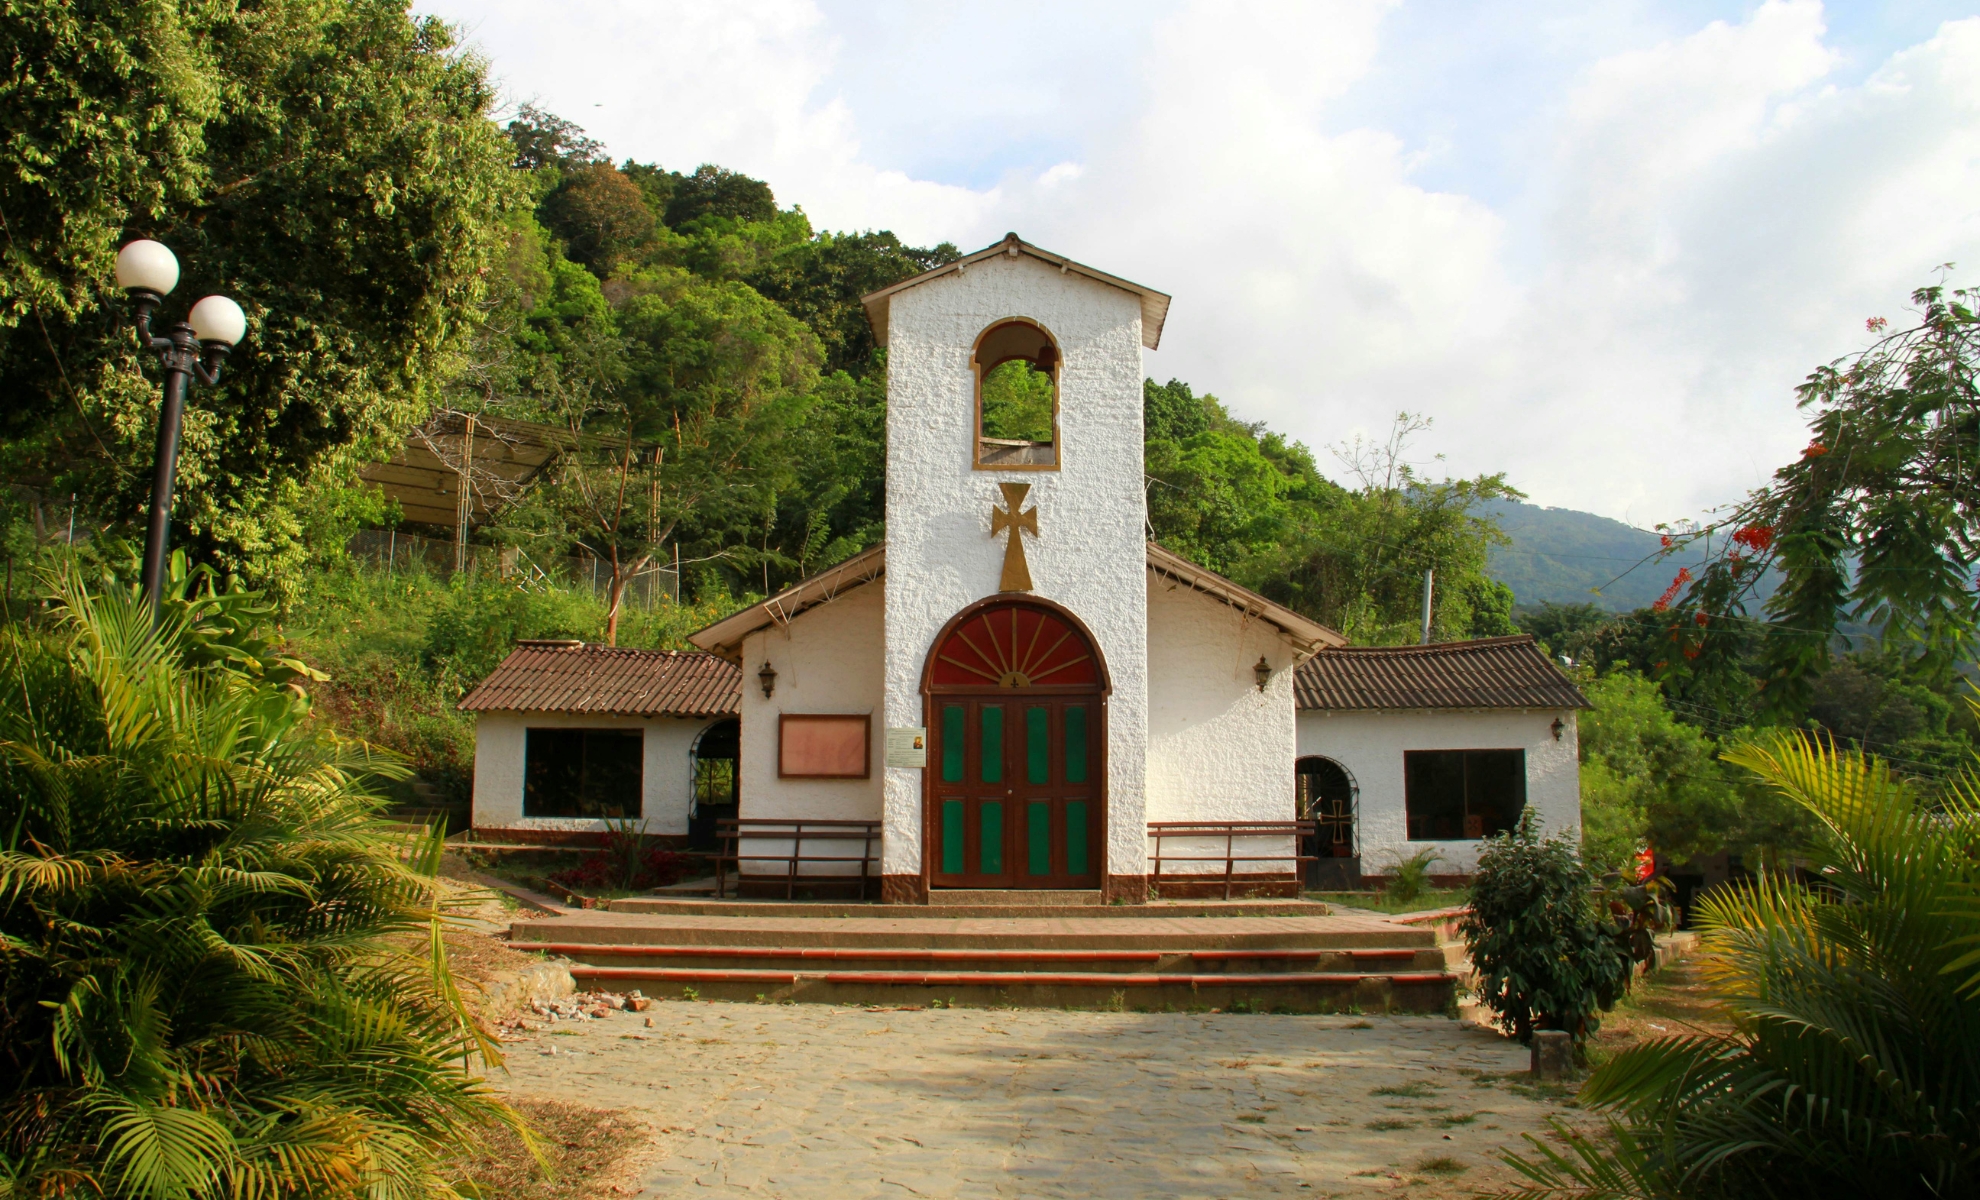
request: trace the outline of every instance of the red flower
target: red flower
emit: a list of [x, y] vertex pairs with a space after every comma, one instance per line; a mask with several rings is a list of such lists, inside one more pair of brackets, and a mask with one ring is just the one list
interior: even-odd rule
[[1690, 582], [1692, 578], [1688, 568], [1681, 568], [1671, 584], [1652, 606], [1653, 611], [1665, 611], [1684, 585]]
[[1695, 624], [1702, 627], [1708, 624], [1708, 615], [1703, 611], [1699, 611], [1694, 618]]
[[1829, 448], [1818, 442], [1811, 442], [1803, 451], [1804, 458], [1813, 458], [1825, 455], [1829, 452]]
[[1672, 537], [1666, 533], [1660, 536], [1660, 543], [1662, 548], [1667, 549], [1671, 548], [1674, 543]]
[[1888, 327], [1889, 322], [1886, 318], [1880, 317], [1874, 317], [1866, 320], [1866, 329], [1870, 332], [1875, 333], [1879, 333]]
[[1757, 553], [1764, 552], [1770, 548], [1774, 540], [1776, 531], [1772, 526], [1756, 523], [1744, 527], [1734, 532], [1731, 537], [1734, 542]]
[[1694, 659], [1700, 656], [1702, 648], [1698, 647], [1688, 647], [1683, 651], [1684, 655], [1687, 659]]

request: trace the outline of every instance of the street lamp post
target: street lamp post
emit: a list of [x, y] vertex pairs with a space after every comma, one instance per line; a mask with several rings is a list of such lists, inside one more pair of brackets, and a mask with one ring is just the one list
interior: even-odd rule
[[129, 292], [135, 308], [135, 326], [141, 345], [158, 356], [165, 372], [141, 581], [142, 592], [156, 612], [162, 592], [180, 432], [189, 377], [195, 375], [209, 387], [217, 383], [224, 358], [246, 333], [246, 318], [238, 304], [225, 296], [207, 296], [194, 305], [185, 322], [173, 325], [164, 337], [153, 335], [150, 316], [179, 282], [179, 266], [170, 249], [155, 241], [140, 239], [125, 245], [118, 254], [116, 268], [117, 284]]

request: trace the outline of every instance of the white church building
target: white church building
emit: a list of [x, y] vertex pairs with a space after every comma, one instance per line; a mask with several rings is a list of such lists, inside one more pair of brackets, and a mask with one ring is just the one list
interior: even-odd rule
[[[1574, 714], [1587, 703], [1528, 637], [1403, 648], [1349, 648], [1341, 635], [1149, 542], [1143, 472], [1143, 349], [1158, 346], [1171, 298], [1008, 236], [991, 247], [863, 298], [888, 361], [887, 542], [694, 634], [698, 655], [555, 643], [525, 644], [461, 704], [479, 717], [473, 825], [482, 838], [526, 839], [599, 833], [614, 819], [635, 819], [650, 834], [707, 842], [713, 819], [871, 822], [847, 854], [889, 903], [926, 903], [943, 888], [1087, 891], [1103, 902], [1146, 900], [1158, 875], [1316, 881], [1352, 887], [1394, 858], [1433, 849], [1447, 875], [1472, 870], [1477, 842], [1532, 808], [1551, 829], [1579, 825]], [[1315, 834], [1245, 836], [1242, 824], [1287, 822], [1317, 818]], [[847, 862], [805, 862], [804, 875], [847, 874]]]

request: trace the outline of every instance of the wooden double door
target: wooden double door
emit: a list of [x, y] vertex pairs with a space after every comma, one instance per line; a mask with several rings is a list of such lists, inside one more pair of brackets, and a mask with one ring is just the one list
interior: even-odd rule
[[1105, 849], [1105, 815], [1102, 802], [1104, 715], [1100, 695], [998, 693], [932, 696], [930, 851], [933, 858], [932, 886], [972, 888], [1098, 888]]

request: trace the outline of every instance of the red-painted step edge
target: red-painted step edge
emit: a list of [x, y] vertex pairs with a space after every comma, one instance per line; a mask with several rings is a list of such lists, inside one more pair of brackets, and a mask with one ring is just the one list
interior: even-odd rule
[[792, 957], [830, 961], [891, 960], [920, 960], [934, 962], [1006, 961], [1155, 963], [1165, 956], [1183, 956], [1202, 961], [1260, 960], [1267, 961], [1312, 959], [1343, 954], [1355, 960], [1414, 959], [1418, 949], [1284, 949], [1163, 951], [1087, 950], [993, 950], [891, 948], [784, 948], [764, 946], [662, 946], [646, 944], [514, 942], [515, 948], [563, 954], [647, 958], [699, 957], [730, 958]]
[[555, 943], [513, 942], [514, 948], [565, 954], [655, 958], [687, 957], [750, 958], [776, 957], [842, 961], [919, 959], [932, 962], [1003, 961], [1102, 962], [1137, 963], [1159, 961], [1164, 955], [1158, 951], [1072, 950], [982, 950], [893, 948], [784, 948], [769, 946], [662, 946], [633, 944]]
[[[1293, 960], [1315, 958], [1333, 955], [1347, 955], [1354, 959], [1413, 959], [1419, 950], [1404, 948], [1400, 949], [1274, 949], [1252, 950], [1199, 950], [1186, 952], [1192, 959], [1204, 961], [1257, 960]], [[1434, 947], [1423, 947], [1425, 951]]]
[[[1433, 984], [1451, 981], [1451, 976], [1441, 973], [1380, 973], [1164, 974], [1001, 972], [913, 972], [875, 971], [803, 973], [802, 978], [829, 983], [955, 986], [984, 985], [1001, 987], [1031, 985], [1124, 987], [1171, 985], [1205, 987], [1357, 984], [1366, 980], [1387, 980], [1395, 984]], [[802, 973], [787, 971], [703, 968], [580, 967], [570, 970], [574, 980], [610, 980], [693, 983], [702, 982], [797, 983]]]

